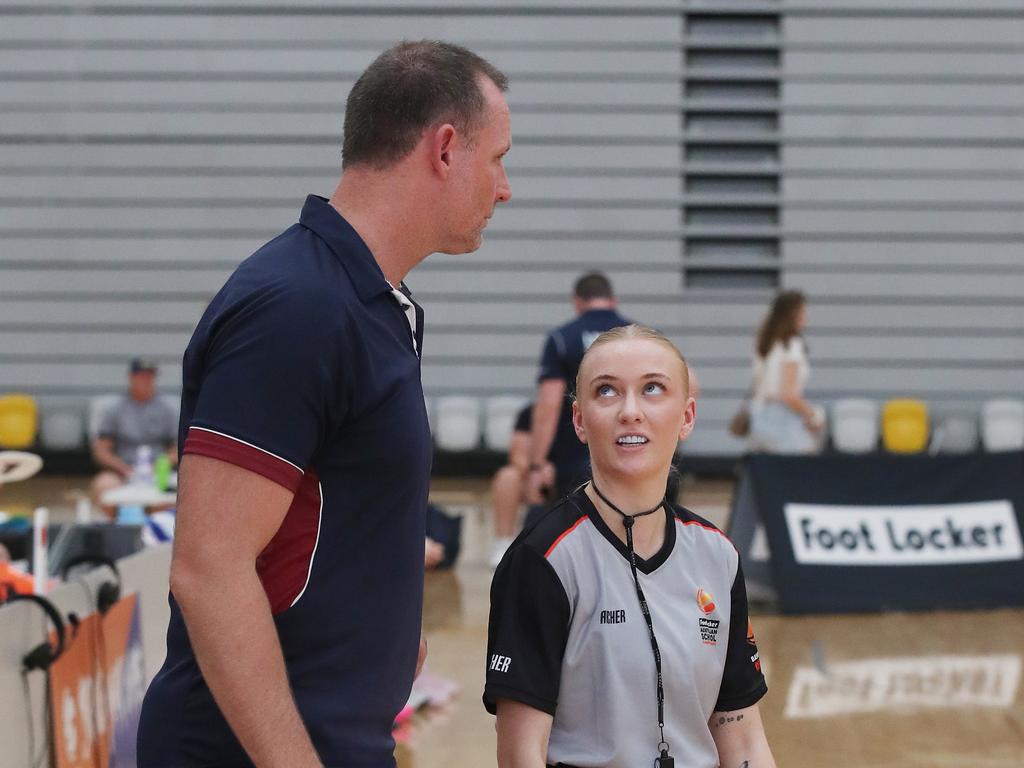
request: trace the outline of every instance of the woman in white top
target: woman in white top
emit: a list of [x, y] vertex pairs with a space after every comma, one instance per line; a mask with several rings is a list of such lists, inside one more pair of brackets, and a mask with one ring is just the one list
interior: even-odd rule
[[783, 291], [777, 295], [761, 327], [757, 338], [753, 368], [753, 390], [750, 436], [752, 450], [784, 454], [803, 454], [816, 452], [823, 421], [820, 411], [804, 399], [804, 391], [810, 371], [807, 349], [801, 334], [807, 323], [806, 297], [800, 291]]

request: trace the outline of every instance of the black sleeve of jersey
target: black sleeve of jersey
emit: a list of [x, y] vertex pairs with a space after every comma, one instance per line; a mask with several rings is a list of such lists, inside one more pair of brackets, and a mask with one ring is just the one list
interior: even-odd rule
[[534, 404], [532, 402], [522, 408], [517, 415], [514, 426], [514, 432], [526, 433], [530, 433], [532, 428], [532, 412]]
[[489, 713], [495, 714], [498, 699], [505, 698], [521, 702], [549, 714], [554, 714], [559, 692], [561, 667], [568, 636], [570, 613], [569, 602], [561, 582], [551, 566], [541, 554], [522, 544], [515, 544], [495, 572], [491, 588], [491, 602], [488, 631], [486, 681], [482, 702]]
[[759, 655], [748, 613], [747, 597], [741, 563], [737, 563], [737, 571], [731, 593], [732, 602], [728, 648], [723, 676], [715, 711], [732, 711], [752, 706], [767, 693], [767, 685], [761, 670]]

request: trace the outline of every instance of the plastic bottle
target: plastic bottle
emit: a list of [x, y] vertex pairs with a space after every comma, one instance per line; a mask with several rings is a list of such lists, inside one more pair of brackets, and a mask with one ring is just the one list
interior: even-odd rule
[[157, 457], [154, 463], [154, 478], [157, 489], [162, 492], [166, 492], [168, 488], [169, 484], [171, 469], [170, 459], [166, 453], [160, 453]]
[[137, 450], [131, 478], [131, 483], [135, 485], [150, 487], [155, 485], [152, 451], [151, 447], [147, 445], [140, 445]]

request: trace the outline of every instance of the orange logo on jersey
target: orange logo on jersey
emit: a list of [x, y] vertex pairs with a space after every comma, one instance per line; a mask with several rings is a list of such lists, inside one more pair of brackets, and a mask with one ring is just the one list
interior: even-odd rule
[[715, 610], [715, 605], [713, 597], [710, 593], [701, 588], [697, 592], [697, 602], [704, 614], [708, 614]]
[[[748, 644], [756, 649], [756, 641], [751, 621], [748, 618], [747, 637]], [[761, 671], [761, 663], [759, 658], [759, 654], [756, 650], [750, 658], [756, 670], [759, 672]]]

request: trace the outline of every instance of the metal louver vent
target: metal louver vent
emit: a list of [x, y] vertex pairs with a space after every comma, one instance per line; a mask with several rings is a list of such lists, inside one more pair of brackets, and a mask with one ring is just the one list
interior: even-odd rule
[[686, 288], [775, 288], [779, 282], [780, 245], [779, 228], [780, 161], [779, 122], [781, 22], [772, 2], [691, 5], [683, 14], [683, 74], [682, 87], [683, 171], [682, 175], [683, 279]]

